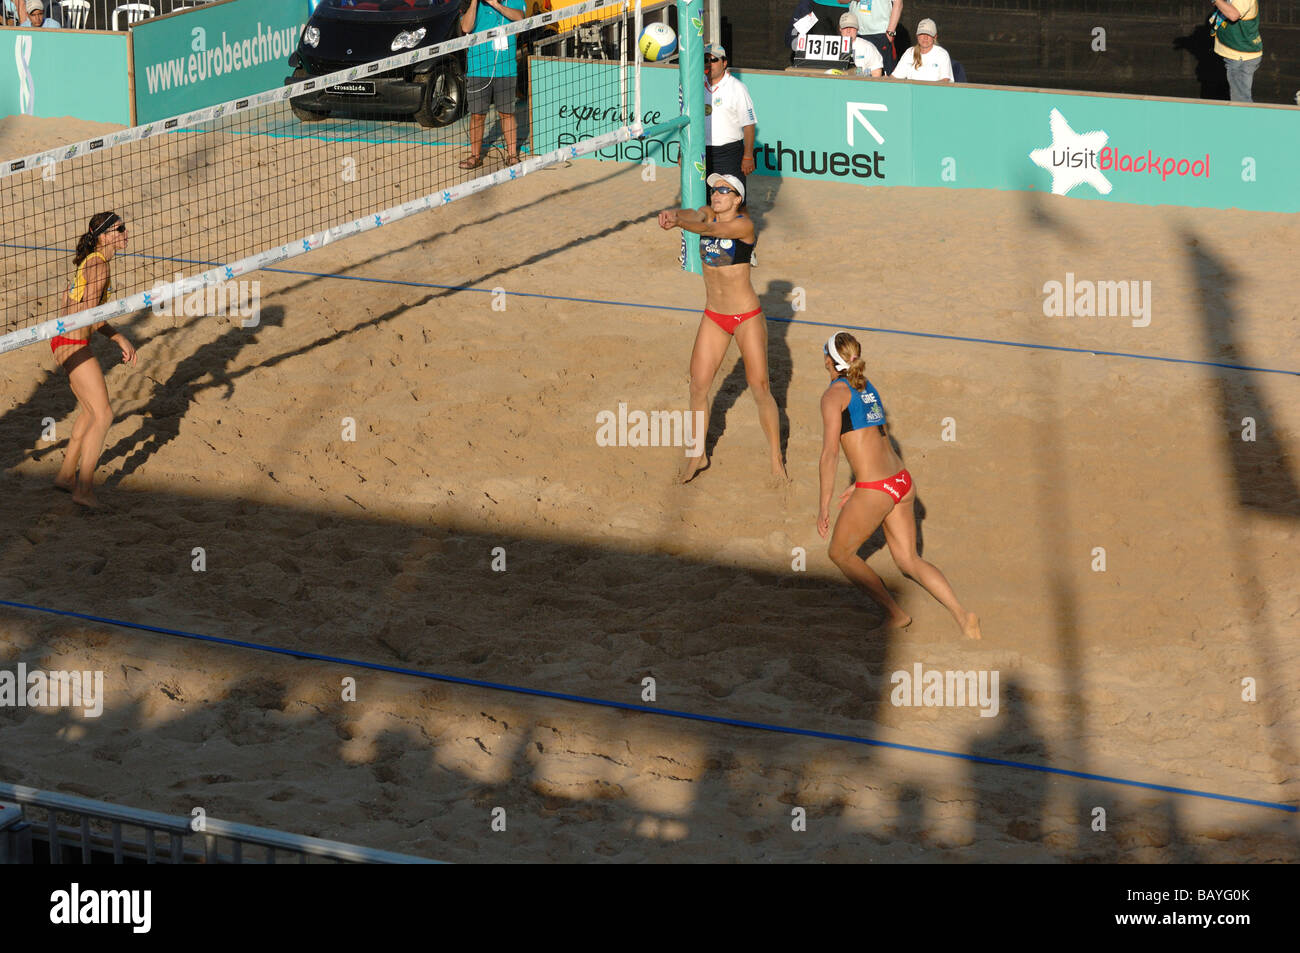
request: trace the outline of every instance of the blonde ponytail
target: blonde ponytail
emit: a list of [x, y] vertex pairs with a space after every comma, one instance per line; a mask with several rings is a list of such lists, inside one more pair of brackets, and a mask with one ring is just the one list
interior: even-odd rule
[[867, 382], [865, 371], [865, 363], [860, 356], [851, 360], [849, 369], [845, 373], [850, 386], [856, 390], [864, 390], [866, 386]]
[[912, 49], [913, 55], [913, 69], [919, 71], [922, 65], [922, 53], [918, 45], [914, 45]]
[[861, 356], [861, 345], [855, 337], [847, 332], [841, 332], [836, 335], [834, 342], [835, 349], [842, 359], [850, 364], [848, 369], [843, 372], [851, 387], [857, 390], [862, 390], [866, 386], [865, 363]]

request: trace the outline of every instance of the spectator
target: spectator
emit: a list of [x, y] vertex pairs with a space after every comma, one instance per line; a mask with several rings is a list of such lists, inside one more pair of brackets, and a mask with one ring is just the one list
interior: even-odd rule
[[729, 73], [726, 50], [720, 44], [709, 44], [705, 46], [706, 134], [706, 177], [715, 174], [736, 176], [744, 186], [747, 175], [755, 170], [754, 148], [756, 120], [752, 100], [744, 84]]
[[855, 0], [799, 0], [792, 17], [788, 37], [788, 42], [796, 60], [807, 58], [802, 43], [809, 36], [833, 37], [838, 35], [840, 21], [842, 16]]
[[852, 50], [846, 57], [851, 59], [860, 75], [869, 75], [873, 77], [883, 76], [884, 68], [882, 56], [875, 45], [858, 36], [858, 20], [855, 14], [846, 12], [840, 19], [840, 36], [852, 40]]
[[900, 58], [897, 66], [892, 74], [894, 78], [919, 80], [933, 82], [953, 82], [954, 78], [951, 60], [946, 50], [935, 43], [938, 28], [932, 19], [927, 18], [920, 21], [916, 29], [916, 45], [907, 49]]
[[792, 16], [788, 37], [788, 44], [791, 50], [795, 50], [800, 35], [807, 33], [811, 23], [806, 18], [812, 16], [815, 22], [816, 16], [813, 7], [813, 0], [799, 0]]
[[[519, 163], [515, 109], [517, 94], [516, 36], [512, 34], [503, 39], [500, 49], [490, 38], [473, 46], [468, 50], [466, 87], [470, 117], [470, 155], [459, 163], [459, 168], [466, 170], [477, 169], [483, 165], [483, 140], [489, 104], [495, 106], [500, 120], [507, 153], [506, 160], [507, 166]], [[525, 0], [470, 0], [460, 22], [464, 34], [500, 27], [525, 18]]]
[[903, 0], [853, 0], [849, 4], [849, 11], [857, 17], [859, 36], [874, 46], [881, 55], [884, 71], [890, 72], [894, 70], [897, 60], [895, 45], [895, 37], [903, 6]]
[[[62, 28], [60, 23], [56, 20], [46, 16], [44, 0], [25, 0], [27, 19], [23, 20], [20, 25], [24, 27], [41, 28]], [[23, 6], [24, 0], [18, 0], [20, 8]]]
[[1257, 0], [1213, 0], [1215, 11], [1211, 18], [1212, 31], [1215, 39], [1214, 52], [1223, 59], [1230, 90], [1230, 100], [1236, 102], [1253, 102], [1252, 95], [1253, 77], [1262, 60], [1262, 41], [1259, 30], [1258, 9]]

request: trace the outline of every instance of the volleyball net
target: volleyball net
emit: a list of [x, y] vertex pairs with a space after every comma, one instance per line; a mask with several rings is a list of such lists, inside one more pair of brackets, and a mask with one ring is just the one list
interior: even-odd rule
[[[150, 309], [263, 268], [640, 135], [640, 57], [635, 51], [642, 20], [641, 0], [584, 0], [500, 27], [422, 47], [424, 29], [397, 34], [391, 48], [417, 47], [374, 62], [344, 67], [314, 53], [330, 46], [308, 26], [284, 87], [3, 163], [0, 174], [0, 354], [97, 322]], [[69, 315], [66, 293], [76, 273], [72, 257], [92, 215], [115, 211], [127, 224], [128, 245], [113, 258], [111, 301]], [[530, 145], [562, 140], [554, 111], [532, 111], [537, 98], [585, 105], [585, 138], [541, 154]], [[488, 84], [494, 79], [516, 80], [514, 143], [498, 108], [487, 110], [479, 167], [473, 158], [471, 110], [483, 107], [487, 96], [510, 97], [509, 84]], [[517, 70], [515, 54], [567, 30], [584, 42], [569, 47], [577, 56], [548, 58], [546, 70]], [[599, 58], [605, 67], [591, 70], [591, 58]], [[459, 17], [459, 3], [444, 4]]]

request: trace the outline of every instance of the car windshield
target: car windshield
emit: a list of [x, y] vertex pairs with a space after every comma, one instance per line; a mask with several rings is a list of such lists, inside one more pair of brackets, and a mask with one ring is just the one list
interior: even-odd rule
[[329, 9], [362, 12], [395, 13], [435, 9], [455, 0], [323, 0], [318, 6]]

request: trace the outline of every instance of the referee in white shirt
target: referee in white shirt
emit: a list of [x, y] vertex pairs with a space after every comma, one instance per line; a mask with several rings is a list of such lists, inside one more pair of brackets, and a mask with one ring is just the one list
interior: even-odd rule
[[729, 73], [726, 50], [719, 44], [709, 44], [705, 46], [706, 128], [706, 177], [715, 173], [735, 176], [745, 185], [747, 175], [755, 170], [754, 150], [756, 119], [752, 101], [745, 85]]

